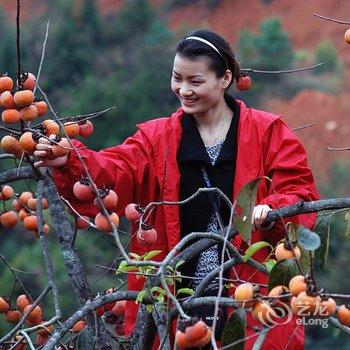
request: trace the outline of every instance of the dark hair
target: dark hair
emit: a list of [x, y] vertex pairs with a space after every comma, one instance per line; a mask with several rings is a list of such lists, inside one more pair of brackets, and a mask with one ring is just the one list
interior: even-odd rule
[[[229, 44], [222, 37], [215, 33], [207, 30], [202, 29], [193, 31], [184, 36], [177, 45], [175, 50], [175, 54], [179, 54], [187, 58], [194, 59], [200, 56], [205, 56], [209, 58], [209, 68], [215, 72], [217, 77], [223, 77], [228, 68], [232, 73], [233, 77], [230, 86], [235, 78], [237, 82], [241, 74], [241, 69], [239, 63], [236, 61], [234, 53]], [[198, 40], [186, 39], [191, 36], [199, 37], [208, 41], [218, 49], [219, 53], [210, 46], [205, 43]]]

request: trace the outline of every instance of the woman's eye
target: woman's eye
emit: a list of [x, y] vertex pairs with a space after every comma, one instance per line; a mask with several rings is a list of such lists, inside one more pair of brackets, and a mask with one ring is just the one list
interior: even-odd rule
[[197, 81], [192, 81], [192, 84], [195, 85], [199, 85], [203, 82]]
[[173, 79], [176, 81], [181, 81], [181, 79], [179, 77], [173, 76]]

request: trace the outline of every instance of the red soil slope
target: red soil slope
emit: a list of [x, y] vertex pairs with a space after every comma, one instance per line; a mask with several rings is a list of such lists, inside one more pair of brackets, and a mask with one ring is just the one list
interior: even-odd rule
[[295, 132], [304, 145], [308, 153], [309, 163], [315, 174], [315, 178], [319, 181], [324, 181], [327, 179], [329, 170], [335, 161], [345, 163], [350, 167], [350, 151], [335, 152], [326, 150], [326, 147], [340, 148], [342, 147], [346, 148], [350, 147], [350, 125], [349, 121], [350, 113], [349, 93], [345, 92], [337, 95], [331, 95], [320, 92], [305, 90], [289, 101], [273, 100], [266, 103], [266, 109], [278, 114], [282, 114], [286, 123], [293, 128], [316, 122], [315, 126], [309, 127]]

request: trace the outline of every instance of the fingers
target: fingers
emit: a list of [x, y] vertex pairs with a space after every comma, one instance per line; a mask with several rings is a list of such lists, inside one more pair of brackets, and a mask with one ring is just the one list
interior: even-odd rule
[[37, 143], [36, 148], [39, 151], [44, 151], [51, 150], [52, 148], [51, 144], [45, 143]]
[[272, 209], [267, 205], [258, 205], [253, 209], [252, 220], [253, 230], [257, 230], [261, 229], [265, 221], [268, 214]]
[[34, 162], [34, 167], [38, 168], [39, 167], [44, 167], [45, 165], [46, 164], [42, 161], [36, 161], [38, 162]]
[[34, 167], [61, 167], [65, 165], [68, 160], [68, 155], [60, 156], [58, 157], [53, 155], [52, 151], [53, 145], [50, 141], [55, 139], [57, 135], [51, 134], [48, 138], [44, 137], [40, 137], [36, 145], [36, 149], [33, 154], [36, 159], [34, 163]]
[[36, 149], [33, 154], [35, 158], [39, 161], [34, 162], [34, 167], [42, 167], [49, 166], [50, 164], [48, 159], [44, 158], [47, 157], [52, 154], [52, 145], [50, 141], [56, 137], [57, 136], [52, 134], [48, 137], [50, 138], [40, 137], [36, 145]]

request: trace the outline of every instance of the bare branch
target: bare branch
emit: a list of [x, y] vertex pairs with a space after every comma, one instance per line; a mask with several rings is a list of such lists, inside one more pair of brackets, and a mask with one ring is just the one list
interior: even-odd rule
[[35, 171], [30, 167], [22, 167], [18, 169], [12, 169], [5, 172], [0, 173], [0, 185], [17, 181], [22, 180], [29, 179], [38, 180], [38, 177]]
[[[38, 84], [40, 77], [41, 72], [43, 63], [44, 61], [46, 46], [49, 30], [50, 21], [48, 21], [46, 25], [46, 30], [45, 37], [43, 42], [42, 49], [41, 57], [38, 70], [36, 77], [36, 84]], [[37, 88], [35, 85], [33, 92], [34, 96]]]
[[297, 127], [292, 129], [292, 131], [297, 131], [307, 128], [317, 125], [317, 122], [313, 122], [313, 123], [308, 124]]
[[[50, 337], [48, 341], [45, 345], [43, 349], [46, 350], [54, 349], [55, 345], [73, 326], [76, 322], [85, 317], [86, 317], [99, 307], [108, 303], [114, 302], [120, 300], [134, 300], [137, 298], [138, 292], [130, 291], [125, 292], [117, 291], [119, 292], [110, 293], [100, 296], [88, 302], [68, 318], [65, 322], [61, 324], [60, 328]], [[149, 304], [154, 302], [152, 298], [144, 297], [143, 303]]]
[[335, 317], [331, 317], [327, 320], [329, 320], [329, 323], [333, 325], [334, 327], [339, 329], [348, 335], [350, 335], [350, 327], [345, 326], [340, 323]]
[[323, 62], [315, 65], [310, 66], [301, 68], [286, 70], [269, 71], [265, 70], [259, 70], [248, 68], [242, 68], [242, 71], [245, 72], [249, 72], [263, 74], [280, 74], [293, 73], [307, 70], [311, 70], [319, 67], [325, 64]]
[[9, 264], [7, 260], [4, 256], [4, 255], [0, 253], [0, 257], [8, 267], [13, 275], [15, 279], [19, 284], [25, 293], [32, 299], [30, 294], [26, 289], [21, 281], [18, 277], [15, 272], [17, 271], [18, 272], [24, 273], [26, 272], [19, 271], [15, 269]]
[[36, 213], [38, 225], [38, 233], [39, 237], [45, 265], [48, 282], [52, 289], [54, 302], [55, 312], [58, 318], [62, 317], [61, 316], [61, 312], [59, 302], [59, 294], [58, 289], [54, 280], [54, 276], [53, 272], [51, 256], [48, 250], [48, 246], [46, 236], [43, 231], [43, 223], [42, 204], [42, 200], [44, 188], [44, 184], [43, 180], [38, 181], [37, 196], [37, 202]]
[[350, 149], [350, 147], [342, 148], [338, 148], [326, 147], [326, 150], [333, 151], [349, 151]]
[[350, 22], [348, 21], [339, 20], [328, 17], [325, 17], [320, 15], [316, 13], [313, 13], [314, 16], [319, 18], [325, 20], [333, 22], [340, 24], [350, 25]]
[[259, 334], [259, 335], [254, 344], [252, 348], [252, 350], [260, 350], [263, 345], [264, 342], [267, 336], [268, 332], [271, 329], [269, 328], [264, 328]]

